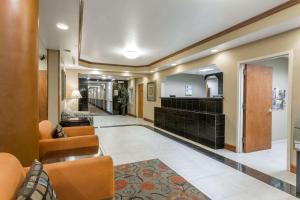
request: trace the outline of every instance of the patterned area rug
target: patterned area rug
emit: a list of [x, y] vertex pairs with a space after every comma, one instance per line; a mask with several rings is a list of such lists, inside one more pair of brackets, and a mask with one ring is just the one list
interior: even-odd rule
[[182, 200], [208, 200], [209, 198], [184, 179], [166, 165], [157, 159], [121, 165], [115, 167], [116, 193], [115, 200]]

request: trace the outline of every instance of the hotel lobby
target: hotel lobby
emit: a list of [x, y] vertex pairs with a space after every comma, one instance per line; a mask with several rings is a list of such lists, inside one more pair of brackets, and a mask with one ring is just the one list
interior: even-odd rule
[[291, 200], [300, 198], [300, 130], [300, 78], [300, 0], [241, 1], [235, 0], [224, 1], [140, 0], [101, 0], [2, 0], [0, 4], [0, 67], [3, 71], [0, 80], [1, 96], [0, 125], [0, 200], [109, 200], [261, 200]]

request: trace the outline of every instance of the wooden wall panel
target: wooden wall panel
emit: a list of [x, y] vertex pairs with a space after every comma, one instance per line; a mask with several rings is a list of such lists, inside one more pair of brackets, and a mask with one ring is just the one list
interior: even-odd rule
[[26, 166], [30, 165], [33, 160], [38, 157], [38, 77], [38, 0], [17, 1], [7, 0], [0, 0], [0, 22], [1, 26], [0, 31], [0, 103], [0, 152], [7, 152], [14, 155]]
[[48, 100], [47, 83], [47, 70], [39, 70], [39, 79], [38, 86], [39, 90], [38, 91], [39, 109], [39, 122], [48, 119]]

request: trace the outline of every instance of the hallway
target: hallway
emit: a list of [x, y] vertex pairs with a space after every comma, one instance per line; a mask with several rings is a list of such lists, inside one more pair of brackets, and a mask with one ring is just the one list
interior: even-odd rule
[[[239, 199], [253, 199], [254, 195], [258, 199], [296, 199], [296, 198], [257, 179], [231, 167], [226, 164], [216, 160], [212, 157], [203, 154], [187, 146], [160, 134], [146, 127], [136, 125], [126, 126], [126, 124], [151, 124], [139, 119], [127, 116], [99, 116], [94, 119], [96, 125], [100, 127], [96, 132], [101, 139], [101, 147], [104, 153], [113, 157], [114, 165], [146, 160], [157, 158], [161, 160], [200, 190], [213, 199], [226, 199], [230, 200]], [[115, 125], [123, 125], [118, 127]]]
[[93, 105], [89, 103], [88, 106], [89, 113], [90, 112], [92, 113], [96, 116], [109, 116], [109, 114]]

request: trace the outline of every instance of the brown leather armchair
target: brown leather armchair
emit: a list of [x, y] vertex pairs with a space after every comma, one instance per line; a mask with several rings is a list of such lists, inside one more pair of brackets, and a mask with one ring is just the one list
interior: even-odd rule
[[64, 132], [67, 137], [63, 138], [53, 138], [52, 135], [55, 128], [51, 122], [47, 120], [45, 120], [39, 123], [39, 132], [40, 136], [39, 145], [39, 150], [40, 160], [44, 161], [43, 160], [51, 158], [56, 158], [68, 156], [73, 156], [90, 154], [94, 154], [98, 152], [99, 146], [99, 141], [98, 137], [95, 133], [94, 127], [90, 126], [67, 127], [63, 128]]
[[[48, 174], [52, 183], [53, 187], [59, 200], [80, 200], [87, 199], [91, 200], [110, 199], [114, 198], [114, 171], [112, 159], [108, 156], [104, 156], [100, 157], [97, 157], [50, 164], [44, 164], [44, 169]], [[16, 193], [21, 186], [26, 176], [26, 174], [29, 168], [23, 168], [20, 162], [13, 155], [6, 153], [0, 153], [0, 194], [1, 200], [7, 200], [16, 199]]]

